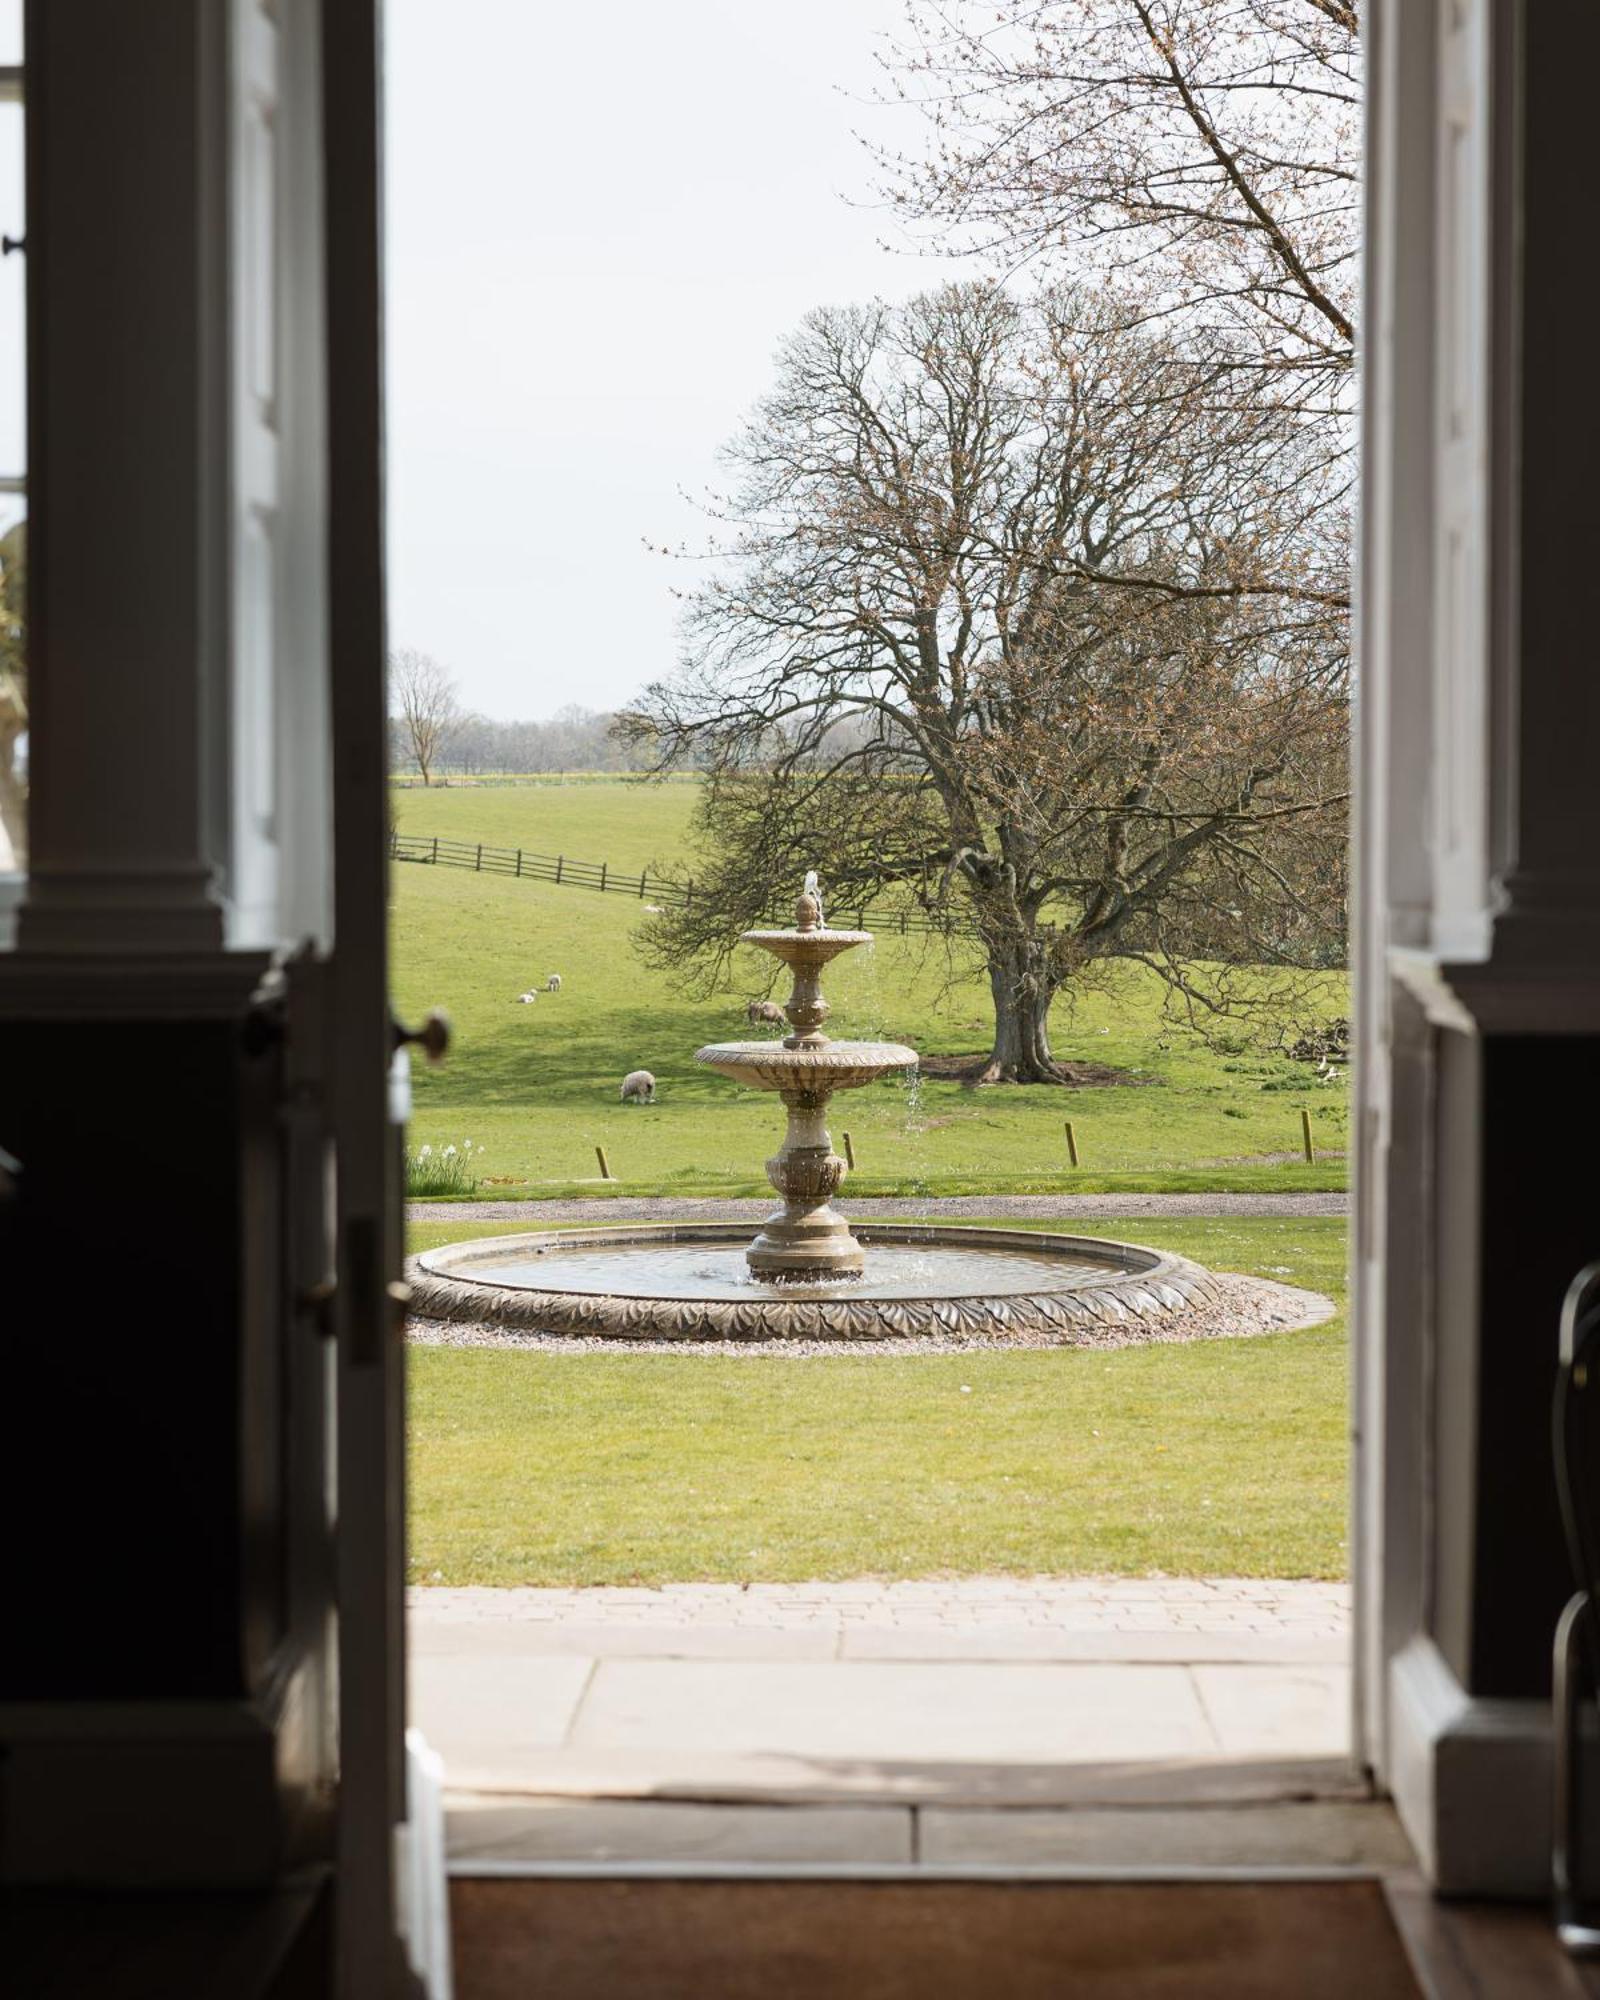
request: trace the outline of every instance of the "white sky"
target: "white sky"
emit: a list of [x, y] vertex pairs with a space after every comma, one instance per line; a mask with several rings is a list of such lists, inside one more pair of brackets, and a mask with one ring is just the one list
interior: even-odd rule
[[872, 166], [852, 131], [915, 137], [900, 115], [871, 106], [878, 32], [899, 24], [900, 0], [626, 0], [572, 8], [514, 0], [390, 0], [387, 8], [389, 412], [391, 640], [433, 653], [458, 676], [466, 702], [498, 717], [547, 715], [569, 700], [604, 708], [625, 700], [675, 661], [673, 588], [686, 568], [642, 547], [703, 539], [701, 517], [678, 497], [717, 482], [716, 449], [768, 383], [775, 344], [813, 305], [912, 292], [952, 275], [949, 263], [882, 251], [891, 223], [872, 203]]
[[[871, 164], [854, 131], [919, 142], [918, 120], [871, 104], [882, 32], [898, 25], [902, 0], [622, 0], [572, 7], [536, 0], [388, 0], [388, 280], [391, 639], [435, 653], [458, 677], [467, 704], [499, 717], [545, 716], [570, 700], [601, 709], [624, 701], [675, 662], [673, 590], [690, 572], [644, 546], [702, 541], [704, 521], [681, 496], [719, 482], [715, 451], [768, 383], [775, 344], [813, 305], [909, 293], [953, 274], [949, 262], [883, 251], [892, 222], [874, 205]], [[23, 470], [22, 265], [0, 260], [0, 475]], [[0, 230], [21, 228], [21, 112], [0, 107]], [[0, 64], [19, 54], [20, 0], [0, 0]], [[0, 498], [0, 528], [21, 508]]]

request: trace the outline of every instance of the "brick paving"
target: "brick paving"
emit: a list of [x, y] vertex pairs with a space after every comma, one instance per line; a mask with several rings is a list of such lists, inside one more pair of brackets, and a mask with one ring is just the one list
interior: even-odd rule
[[1349, 1635], [1350, 1591], [1346, 1583], [1296, 1580], [971, 1577], [887, 1582], [871, 1579], [783, 1584], [671, 1584], [657, 1588], [422, 1588], [411, 1591], [411, 1606], [433, 1626], [506, 1622], [537, 1628], [572, 1623], [591, 1629], [647, 1627], [671, 1634], [697, 1630], [840, 1631], [865, 1625], [953, 1632], [998, 1628], [1060, 1629], [1078, 1633], [1279, 1634], [1341, 1642]]

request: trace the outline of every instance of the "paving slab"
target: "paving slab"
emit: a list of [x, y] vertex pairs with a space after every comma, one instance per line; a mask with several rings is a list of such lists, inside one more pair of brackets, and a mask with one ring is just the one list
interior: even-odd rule
[[721, 1805], [682, 1802], [545, 1798], [514, 1801], [481, 1794], [451, 1794], [447, 1799], [447, 1848], [452, 1861], [711, 1862], [746, 1864], [908, 1865], [914, 1858], [913, 1813], [909, 1807]]
[[409, 1681], [411, 1717], [448, 1763], [478, 1764], [564, 1744], [595, 1663], [583, 1657], [508, 1657], [488, 1652], [444, 1659], [419, 1654], [411, 1659]]
[[918, 1816], [918, 1858], [928, 1866], [996, 1866], [1010, 1868], [1240, 1867], [1379, 1868], [1414, 1865], [1414, 1857], [1391, 1807], [1376, 1801], [1321, 1800], [1259, 1804], [1062, 1810], [920, 1809]]
[[739, 1754], [781, 1753], [798, 1758], [1043, 1764], [1142, 1757], [1195, 1757], [1217, 1752], [1219, 1745], [1186, 1668], [1167, 1666], [891, 1662], [771, 1663], [601, 1661], [579, 1709], [569, 1739], [575, 1748]]
[[450, 1788], [506, 1798], [548, 1797], [783, 1805], [874, 1804], [1017, 1808], [1273, 1803], [1316, 1798], [1366, 1800], [1370, 1788], [1347, 1758], [1176, 1758], [1042, 1764], [985, 1764], [913, 1759], [809, 1759], [772, 1754], [568, 1749], [500, 1749], [478, 1762], [456, 1757], [446, 1759]]
[[1277, 1668], [1255, 1665], [1196, 1665], [1192, 1675], [1223, 1754], [1230, 1756], [1269, 1756], [1287, 1754], [1339, 1754], [1349, 1743], [1350, 1676], [1347, 1668], [1304, 1666]]

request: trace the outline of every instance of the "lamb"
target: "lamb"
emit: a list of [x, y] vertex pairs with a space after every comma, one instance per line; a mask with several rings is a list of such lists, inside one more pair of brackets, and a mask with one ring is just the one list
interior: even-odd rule
[[655, 1103], [656, 1081], [652, 1073], [641, 1069], [630, 1072], [622, 1082], [620, 1096], [622, 1102]]
[[558, 973], [552, 973], [547, 977], [543, 990], [548, 993], [555, 993], [560, 991], [562, 987], [562, 979]]
[[785, 1018], [782, 1008], [774, 1001], [753, 999], [748, 1002], [746, 1010], [748, 1023], [752, 1026], [768, 1023], [779, 1024], [783, 1023]]
[[537, 998], [537, 992], [529, 989], [518, 996], [516, 1004], [533, 1004]]

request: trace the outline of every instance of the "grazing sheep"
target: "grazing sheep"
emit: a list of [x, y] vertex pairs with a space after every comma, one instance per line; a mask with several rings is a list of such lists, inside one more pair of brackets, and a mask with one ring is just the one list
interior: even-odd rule
[[547, 993], [555, 993], [561, 991], [562, 981], [560, 974], [552, 973], [546, 979], [544, 989]]
[[767, 1023], [782, 1024], [785, 1018], [782, 1008], [775, 1001], [753, 999], [747, 1003], [747, 1020], [751, 1027]]
[[532, 990], [524, 992], [518, 996], [516, 1004], [533, 1004], [537, 998], [537, 992]]
[[621, 1102], [655, 1103], [656, 1080], [651, 1072], [641, 1069], [629, 1073], [622, 1082], [620, 1094]]
[[664, 907], [646, 903], [641, 906], [644, 912], [648, 914], [664, 914]]

